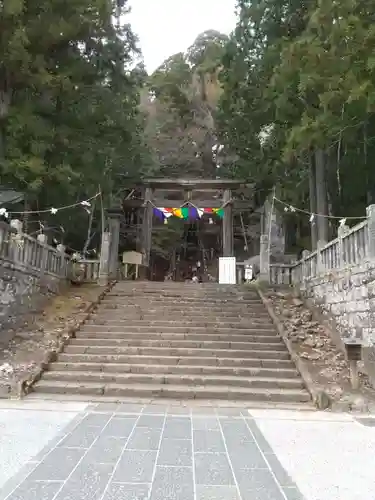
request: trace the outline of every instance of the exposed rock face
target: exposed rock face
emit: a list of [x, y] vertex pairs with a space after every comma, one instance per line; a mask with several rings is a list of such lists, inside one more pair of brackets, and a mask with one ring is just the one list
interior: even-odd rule
[[287, 336], [292, 343], [293, 349], [299, 357], [307, 363], [311, 375], [314, 381], [325, 389], [333, 401], [339, 402], [342, 398], [346, 405], [358, 409], [358, 402], [361, 397], [365, 402], [368, 396], [372, 397], [369, 381], [365, 375], [361, 374], [362, 391], [369, 392], [365, 397], [359, 393], [355, 397], [351, 392], [348, 364], [343, 353], [334, 343], [328, 330], [321, 324], [313, 319], [313, 313], [306, 308], [303, 301], [295, 297], [291, 291], [282, 291], [270, 290], [266, 292], [267, 298], [271, 301], [273, 309], [282, 323]]

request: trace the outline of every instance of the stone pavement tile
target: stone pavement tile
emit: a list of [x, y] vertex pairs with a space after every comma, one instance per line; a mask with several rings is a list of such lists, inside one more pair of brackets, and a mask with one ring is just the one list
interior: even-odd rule
[[63, 482], [41, 482], [26, 480], [14, 491], [7, 498], [7, 500], [53, 500], [56, 494], [62, 486]]
[[111, 483], [104, 496], [103, 500], [147, 500], [149, 493], [151, 485], [149, 484], [137, 484], [115, 483]]
[[269, 470], [261, 469], [241, 469], [235, 471], [236, 478], [240, 492], [242, 500], [286, 500], [279, 486], [276, 482], [272, 474]]
[[92, 410], [94, 412], [98, 412], [111, 413], [116, 412], [117, 409], [119, 405], [118, 403], [99, 403], [99, 404], [95, 406]]
[[271, 446], [259, 428], [257, 424], [254, 420], [246, 419], [246, 423], [253, 437], [256, 441], [258, 445], [263, 453], [274, 453], [274, 452]]
[[141, 451], [125, 450], [115, 470], [113, 477], [113, 482], [134, 483], [149, 483], [152, 481], [153, 473], [157, 455], [157, 451]]
[[141, 414], [137, 422], [137, 427], [148, 427], [156, 429], [162, 429], [164, 424], [164, 419], [165, 419], [164, 415], [157, 415]]
[[191, 413], [191, 408], [186, 406], [172, 405], [167, 409], [167, 414], [168, 416], [172, 416], [174, 415], [176, 416], [180, 415], [191, 416], [192, 412]]
[[114, 466], [113, 464], [89, 464], [82, 462], [74, 471], [65, 483], [63, 487], [54, 500], [75, 500], [79, 499], [86, 500], [100, 500], [110, 479]]
[[194, 500], [193, 471], [191, 467], [157, 467], [154, 480], [151, 491], [150, 500]]
[[113, 417], [102, 431], [102, 435], [107, 435], [105, 436], [128, 438], [132, 431], [137, 420], [136, 416], [121, 417]]
[[128, 414], [139, 415], [143, 410], [145, 406], [144, 404], [123, 403], [119, 403], [121, 404], [118, 404], [116, 409], [115, 412], [119, 414]]
[[169, 406], [170, 405], [164, 404], [150, 404], [145, 406], [143, 410], [143, 414], [159, 415], [163, 416], [167, 413]]
[[275, 454], [266, 454], [266, 459], [279, 484], [283, 487], [296, 487], [295, 483], [283, 467], [278, 459]]
[[193, 430], [194, 450], [196, 452], [209, 452], [213, 453], [218, 452], [225, 453], [225, 449], [224, 442], [222, 437], [222, 433], [218, 430], [219, 431], [213, 430], [214, 431], [208, 430]]
[[248, 442], [240, 443], [235, 445], [231, 445], [228, 449], [229, 456], [234, 470], [241, 469], [267, 469], [269, 468], [265, 459], [255, 442], [250, 441]]
[[206, 407], [202, 406], [202, 407], [197, 406], [192, 408], [192, 413], [193, 417], [196, 416], [216, 416], [216, 408], [214, 407]]
[[220, 427], [219, 422], [217, 417], [207, 416], [193, 416], [192, 422], [193, 424], [193, 429], [196, 430], [220, 430]]
[[245, 409], [240, 408], [236, 407], [229, 407], [227, 408], [223, 407], [219, 407], [215, 409], [215, 412], [218, 417], [242, 417], [247, 410]]
[[94, 444], [87, 453], [84, 458], [85, 461], [101, 463], [116, 463], [120, 457], [123, 450], [126, 444], [126, 438], [118, 438], [109, 436], [101, 435], [95, 442]]
[[101, 429], [97, 427], [88, 427], [84, 423], [80, 423], [77, 427], [60, 442], [58, 446], [66, 448], [81, 448], [88, 449], [93, 443], [100, 433]]
[[160, 441], [160, 438], [162, 430], [158, 428], [136, 427], [131, 436], [126, 446], [127, 449], [132, 450], [158, 450]]
[[166, 438], [162, 439], [159, 453], [158, 457], [157, 464], [163, 466], [192, 466], [192, 444], [190, 440], [170, 439]]
[[287, 487], [282, 489], [287, 499], [288, 500], [304, 500], [304, 498], [301, 493], [299, 489], [296, 487]]
[[107, 412], [108, 413], [90, 413], [86, 415], [83, 419], [81, 424], [86, 426], [93, 427], [99, 427], [102, 429], [108, 423], [112, 416], [112, 414]]
[[240, 491], [242, 500], [285, 500], [284, 494], [280, 490], [277, 486], [267, 488], [263, 488], [255, 490], [247, 490], [240, 487]]
[[240, 489], [248, 490], [267, 489], [271, 489], [276, 487], [279, 489], [275, 480], [270, 470], [262, 469], [237, 469], [235, 472], [236, 479]]
[[216, 486], [210, 485], [212, 486], [197, 485], [196, 492], [196, 500], [241, 500], [236, 487], [234, 486]]
[[235, 485], [232, 471], [226, 454], [220, 453], [194, 453], [195, 471], [195, 479], [197, 484], [206, 485]]
[[28, 479], [36, 481], [38, 480], [57, 481], [62, 481], [66, 480], [82, 458], [86, 450], [82, 448], [56, 448], [51, 451], [35, 469], [31, 474]]
[[191, 439], [191, 419], [188, 417], [172, 417], [168, 416], [165, 421], [165, 425], [163, 435], [164, 438], [183, 439]]

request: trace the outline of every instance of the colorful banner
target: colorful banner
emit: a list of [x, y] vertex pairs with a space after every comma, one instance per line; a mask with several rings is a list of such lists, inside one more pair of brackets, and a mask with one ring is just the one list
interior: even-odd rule
[[217, 215], [219, 218], [223, 218], [224, 210], [220, 208], [209, 208], [201, 209], [194, 206], [185, 206], [178, 208], [154, 207], [153, 212], [155, 216], [161, 219], [167, 219], [172, 216], [172, 215], [181, 219], [188, 220], [190, 219], [194, 220], [199, 219], [205, 214]]

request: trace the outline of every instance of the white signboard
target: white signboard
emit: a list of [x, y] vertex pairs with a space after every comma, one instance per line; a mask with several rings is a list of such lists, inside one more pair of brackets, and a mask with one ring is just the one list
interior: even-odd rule
[[122, 260], [124, 264], [134, 264], [141, 265], [142, 263], [142, 254], [138, 252], [133, 251], [129, 251], [127, 252], [123, 252]]
[[249, 282], [250, 281], [253, 279], [253, 270], [252, 266], [246, 265], [245, 266], [245, 281]]
[[236, 257], [220, 257], [219, 260], [219, 284], [236, 284]]

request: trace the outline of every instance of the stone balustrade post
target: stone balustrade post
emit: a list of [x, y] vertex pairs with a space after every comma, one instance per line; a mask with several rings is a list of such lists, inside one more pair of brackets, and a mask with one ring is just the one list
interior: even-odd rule
[[37, 235], [37, 241], [43, 244], [39, 247], [40, 255], [40, 270], [41, 274], [44, 274], [47, 268], [48, 254], [48, 248], [46, 247], [47, 243], [47, 235], [46, 235], [42, 233]]
[[344, 236], [345, 236], [350, 228], [346, 225], [340, 225], [338, 228], [338, 267], [341, 268], [345, 266], [346, 258], [345, 246], [343, 240]]
[[110, 254], [111, 238], [110, 232], [103, 232], [102, 237], [100, 256], [99, 273], [99, 286], [105, 286], [108, 284], [109, 278]]
[[322, 248], [325, 246], [326, 242], [321, 240], [320, 239], [317, 243], [317, 266], [316, 275], [323, 274], [325, 271], [325, 266], [323, 261]]
[[269, 243], [269, 239], [268, 235], [264, 234], [260, 236], [260, 279], [260, 280], [269, 283], [270, 281], [270, 260]]
[[15, 262], [22, 263], [22, 247], [23, 243], [22, 239], [23, 223], [18, 219], [12, 219], [10, 222], [10, 227], [17, 232], [10, 233], [12, 236], [12, 258]]
[[366, 211], [367, 213], [367, 231], [368, 247], [369, 259], [374, 260], [375, 260], [375, 204], [371, 204], [373, 205], [368, 206]]
[[65, 260], [65, 249], [66, 249], [65, 245], [61, 244], [58, 244], [56, 248], [57, 251], [60, 255], [60, 259], [59, 274], [61, 277], [65, 277], [67, 274], [67, 272]]

